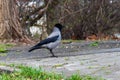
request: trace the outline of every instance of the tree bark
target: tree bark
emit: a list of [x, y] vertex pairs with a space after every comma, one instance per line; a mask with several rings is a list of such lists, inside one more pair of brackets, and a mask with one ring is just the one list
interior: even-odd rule
[[18, 13], [17, 9], [18, 10], [16, 5], [15, 0], [0, 0], [0, 39], [1, 41], [6, 40], [12, 40], [10, 39], [14, 40], [18, 39], [16, 40], [25, 40], [26, 39], [27, 40], [28, 39], [23, 32], [19, 19]]

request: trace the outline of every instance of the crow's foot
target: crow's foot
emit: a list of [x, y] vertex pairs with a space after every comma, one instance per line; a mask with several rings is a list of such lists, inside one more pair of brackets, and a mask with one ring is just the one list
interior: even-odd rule
[[53, 55], [49, 57], [54, 57], [58, 58], [58, 56]]

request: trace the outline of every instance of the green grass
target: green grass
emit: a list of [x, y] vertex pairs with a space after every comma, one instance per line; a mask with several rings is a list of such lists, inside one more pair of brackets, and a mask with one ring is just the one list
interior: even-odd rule
[[94, 46], [98, 46], [99, 44], [99, 42], [97, 41], [93, 42], [88, 46], [92, 46], [90, 47]]
[[19, 66], [20, 70], [18, 73], [17, 71], [13, 73], [7, 74], [9, 73], [2, 73], [0, 76], [0, 80], [61, 80], [62, 79], [62, 75], [57, 74], [53, 73], [49, 73], [44, 71], [40, 68], [37, 69], [35, 68], [25, 66], [21, 66], [20, 68]]
[[[34, 68], [25, 66], [18, 66], [16, 67], [20, 69], [20, 71], [16, 71], [12, 73], [1, 73], [0, 76], [0, 80], [105, 80], [101, 78], [92, 77], [87, 75], [85, 76], [80, 76], [79, 74], [75, 74], [69, 77], [66, 77], [61, 74], [57, 74], [53, 72], [46, 72], [41, 69], [42, 68], [36, 68], [38, 69]], [[10, 65], [12, 67], [15, 65]]]
[[77, 74], [75, 74], [70, 77], [65, 80], [105, 80], [105, 79], [98, 77], [94, 77], [94, 78], [88, 75], [83, 76], [85, 75], [81, 76]]
[[0, 44], [0, 53], [4, 53], [8, 52], [7, 48], [13, 47], [15, 45], [11, 44]]

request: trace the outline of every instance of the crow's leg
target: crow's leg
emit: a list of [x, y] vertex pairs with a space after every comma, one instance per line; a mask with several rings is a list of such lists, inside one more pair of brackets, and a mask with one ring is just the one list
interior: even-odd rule
[[53, 49], [49, 49], [51, 54], [53, 55], [50, 57], [58, 57], [56, 56], [55, 56], [52, 50]]

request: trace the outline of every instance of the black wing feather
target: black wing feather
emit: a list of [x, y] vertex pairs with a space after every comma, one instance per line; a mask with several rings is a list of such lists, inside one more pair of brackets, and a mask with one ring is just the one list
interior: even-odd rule
[[42, 45], [47, 44], [53, 42], [54, 42], [58, 39], [59, 35], [56, 36], [42, 40], [42, 41], [31, 48], [30, 48], [29, 52], [33, 51], [31, 50], [39, 49]]

